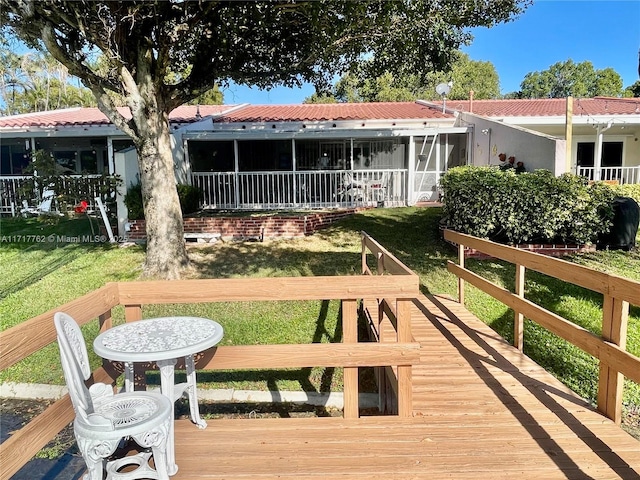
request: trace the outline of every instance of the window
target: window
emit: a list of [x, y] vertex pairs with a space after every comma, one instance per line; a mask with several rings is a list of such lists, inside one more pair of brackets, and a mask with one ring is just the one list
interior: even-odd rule
[[3, 144], [0, 148], [0, 175], [22, 175], [25, 167], [29, 165], [30, 158], [23, 142], [15, 144]]
[[57, 151], [53, 152], [54, 158], [58, 167], [58, 173], [65, 175], [68, 174], [75, 174], [77, 161], [76, 162], [77, 155], [76, 151], [69, 150], [67, 151]]
[[405, 144], [395, 139], [390, 140], [358, 140], [354, 142], [354, 169], [387, 169], [404, 168], [405, 160]]
[[190, 141], [188, 145], [189, 159], [191, 166], [193, 172], [231, 172], [235, 170], [234, 150], [233, 141]]
[[[601, 167], [618, 167], [622, 165], [623, 142], [603, 142], [602, 153], [602, 158]], [[579, 142], [577, 145], [577, 165], [583, 167], [593, 167], [595, 164], [595, 142]]]
[[238, 159], [240, 171], [288, 171], [292, 169], [292, 155], [291, 140], [247, 140], [238, 142]]

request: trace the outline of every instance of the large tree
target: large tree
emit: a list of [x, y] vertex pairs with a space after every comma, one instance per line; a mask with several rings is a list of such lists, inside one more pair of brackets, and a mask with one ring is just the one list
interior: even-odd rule
[[552, 65], [547, 70], [527, 73], [521, 85], [521, 90], [517, 96], [521, 98], [564, 98], [568, 96], [581, 97], [609, 96], [614, 97], [623, 95], [623, 84], [621, 76], [611, 68], [596, 70], [591, 62], [587, 61], [576, 63], [570, 59], [564, 62], [559, 62]]
[[[225, 86], [229, 81], [266, 88], [276, 85], [294, 86], [306, 81], [325, 89], [334, 75], [343, 73], [363, 55], [374, 55], [370, 68], [380, 71], [426, 73], [447, 66], [453, 52], [470, 39], [466, 27], [487, 26], [512, 19], [529, 4], [531, 0], [461, 0], [457, 2], [438, 2], [431, 0], [360, 0], [180, 1], [0, 0], [0, 19], [15, 35], [33, 45], [41, 44], [93, 92], [100, 108], [117, 127], [132, 138], [138, 153], [147, 230], [146, 274], [175, 278], [188, 263], [183, 237], [182, 218], [175, 183], [168, 117], [173, 109], [196, 98], [217, 84]], [[121, 94], [130, 110], [129, 117], [119, 114], [108, 92]], [[110, 65], [103, 73], [92, 69], [91, 57], [99, 51]], [[170, 72], [189, 72], [176, 80]]]
[[452, 55], [450, 69], [443, 71], [436, 71], [421, 75], [414, 73], [394, 74], [388, 71], [369, 78], [371, 70], [367, 66], [372, 59], [365, 60], [355, 68], [339, 79], [331, 90], [323, 94], [315, 94], [305, 99], [305, 103], [348, 102], [383, 102], [423, 100], [440, 100], [440, 96], [436, 91], [436, 86], [440, 83], [453, 83], [448, 98], [457, 100], [468, 99], [472, 90], [476, 99], [486, 99], [497, 98], [500, 94], [499, 78], [494, 65], [490, 62], [471, 60], [466, 53], [457, 52]]

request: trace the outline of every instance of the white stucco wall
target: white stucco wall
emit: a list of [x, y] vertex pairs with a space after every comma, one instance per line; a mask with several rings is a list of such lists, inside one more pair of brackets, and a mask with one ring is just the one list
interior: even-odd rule
[[473, 125], [472, 150], [472, 164], [477, 165], [497, 165], [501, 163], [498, 158], [499, 153], [505, 153], [507, 157], [516, 156], [516, 162], [522, 161], [527, 171], [532, 171], [538, 169], [546, 169], [558, 176], [566, 171], [566, 144], [565, 140], [489, 119], [461, 111], [458, 118], [459, 125]]
[[124, 197], [129, 186], [137, 184], [139, 180], [139, 173], [136, 149], [132, 147], [118, 152], [114, 154], [115, 169], [116, 174], [120, 176], [122, 180], [122, 184], [118, 187], [117, 204], [118, 232], [122, 236], [126, 236], [125, 224], [128, 220], [127, 208], [124, 202]]

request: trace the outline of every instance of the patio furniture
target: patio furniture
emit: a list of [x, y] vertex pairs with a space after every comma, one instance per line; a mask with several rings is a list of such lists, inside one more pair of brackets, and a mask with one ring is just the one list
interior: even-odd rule
[[384, 172], [380, 178], [368, 181], [366, 185], [369, 193], [368, 196], [370, 200], [378, 202], [383, 202], [386, 197], [386, 193], [390, 178], [388, 173]]
[[[94, 351], [103, 358], [125, 362], [125, 389], [132, 392], [134, 388], [134, 375], [133, 362], [155, 362], [160, 369], [161, 379], [161, 392], [170, 402], [172, 419], [174, 404], [187, 390], [189, 401], [191, 419], [200, 428], [206, 428], [207, 423], [199, 416], [194, 355], [217, 345], [223, 336], [223, 327], [216, 322], [205, 318], [179, 316], [154, 318], [125, 323], [107, 330], [94, 339]], [[174, 423], [170, 422], [167, 450], [168, 471], [171, 476], [176, 473], [174, 439]], [[174, 370], [177, 359], [184, 357], [188, 381], [174, 386]]]
[[[114, 394], [112, 386], [102, 383], [95, 383], [87, 389], [85, 382], [91, 376], [86, 347], [80, 328], [73, 318], [62, 312], [56, 312], [54, 319], [64, 375], [75, 412], [74, 433], [80, 451], [89, 471], [82, 480], [102, 480], [105, 468], [107, 472], [107, 479], [147, 479], [168, 480], [166, 451], [171, 422], [172, 404], [166, 397], [156, 393], [144, 392]], [[113, 455], [117, 447], [129, 438], [133, 439], [139, 446], [152, 451], [155, 470], [149, 465], [150, 455], [148, 451], [108, 461], [107, 458]], [[124, 467], [136, 467], [133, 471], [123, 472]]]
[[25, 199], [22, 203], [23, 207], [20, 212], [23, 217], [43, 215], [44, 214], [49, 214], [53, 212], [53, 206], [55, 198], [55, 192], [50, 189], [45, 189], [42, 194], [42, 199], [37, 207], [29, 206], [28, 202]]
[[351, 172], [347, 172], [343, 174], [342, 185], [342, 189], [338, 193], [338, 198], [342, 201], [346, 201], [355, 202], [364, 200], [365, 195], [366, 183], [365, 181], [355, 179]]

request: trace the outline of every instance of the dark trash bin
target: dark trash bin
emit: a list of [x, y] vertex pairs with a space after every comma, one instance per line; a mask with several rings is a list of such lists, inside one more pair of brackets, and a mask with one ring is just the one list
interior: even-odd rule
[[609, 232], [600, 236], [598, 240], [598, 248], [603, 249], [620, 249], [629, 250], [635, 247], [637, 234], [640, 221], [640, 207], [634, 199], [629, 197], [616, 197], [613, 201], [614, 218], [612, 226]]

